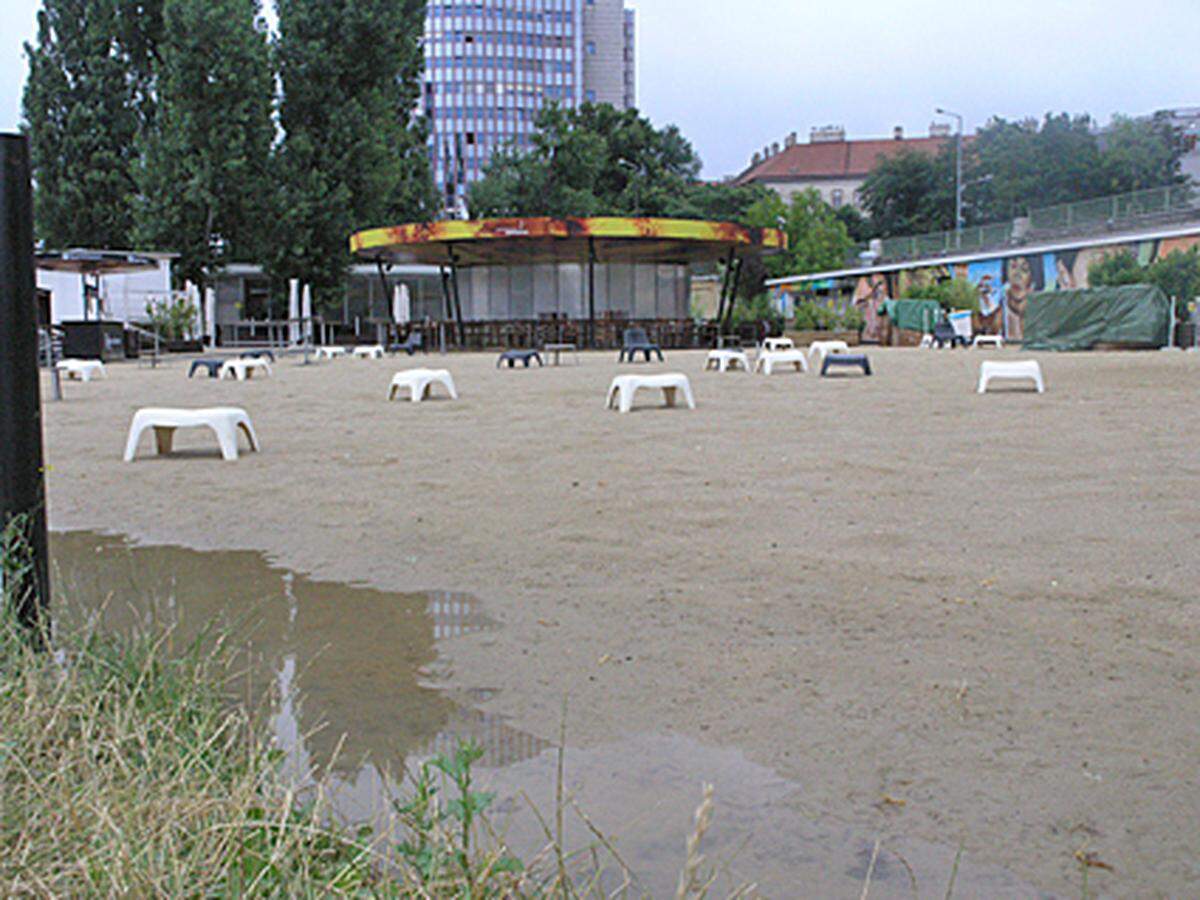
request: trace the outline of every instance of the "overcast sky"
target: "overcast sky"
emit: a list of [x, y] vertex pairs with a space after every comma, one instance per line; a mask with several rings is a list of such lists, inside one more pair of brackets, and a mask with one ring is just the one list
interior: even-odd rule
[[[1116, 111], [1137, 114], [1177, 106], [1200, 105], [1200, 0], [841, 0], [633, 0], [639, 15], [639, 100], [644, 111], [658, 124], [677, 123], [706, 162], [705, 174], [715, 178], [742, 170], [754, 151], [797, 130], [805, 140], [812, 126], [843, 124], [851, 137], [887, 136], [899, 124], [910, 134], [925, 134], [937, 105], [964, 113], [970, 131], [994, 115], [1017, 118], [1053, 111], [1088, 112], [1105, 121]], [[20, 45], [33, 37], [39, 0], [0, 0], [0, 131], [17, 127], [26, 65]]]

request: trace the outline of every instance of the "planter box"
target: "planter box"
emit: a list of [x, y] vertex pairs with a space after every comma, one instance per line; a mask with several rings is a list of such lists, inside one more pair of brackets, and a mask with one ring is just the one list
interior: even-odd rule
[[785, 336], [792, 339], [798, 346], [806, 346], [816, 341], [825, 341], [838, 340], [846, 342], [849, 346], [857, 346], [862, 342], [858, 331], [851, 331], [807, 330], [803, 331], [785, 330]]

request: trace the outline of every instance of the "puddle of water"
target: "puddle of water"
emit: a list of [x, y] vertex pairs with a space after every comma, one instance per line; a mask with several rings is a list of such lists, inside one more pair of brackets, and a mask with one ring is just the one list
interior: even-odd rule
[[342, 584], [318, 582], [269, 565], [260, 554], [249, 552], [198, 552], [174, 546], [134, 546], [123, 538], [79, 532], [52, 534], [51, 549], [57, 592], [68, 599], [68, 608], [102, 609], [105, 627], [125, 628], [159, 619], [176, 626], [182, 642], [216, 620], [231, 624], [232, 635], [249, 653], [251, 704], [260, 703], [272, 684], [282, 701], [273, 719], [281, 746], [305, 763], [351, 778], [359, 776], [364, 758], [402, 772], [405, 759], [428, 756], [469, 737], [487, 746], [489, 763], [498, 766], [536, 754], [546, 745], [460, 705], [428, 683], [428, 668], [436, 662], [438, 639], [493, 627], [470, 596], [447, 593], [395, 594]]
[[[376, 821], [405, 790], [383, 772], [402, 774], [405, 768], [470, 738], [484, 747], [480, 786], [497, 794], [493, 823], [524, 859], [540, 852], [546, 841], [525, 797], [547, 818], [553, 818], [557, 758], [549, 744], [456, 701], [429, 683], [439, 640], [494, 626], [471, 597], [449, 593], [397, 594], [309, 579], [275, 567], [255, 552], [198, 552], [171, 546], [136, 546], [121, 538], [74, 531], [50, 537], [57, 591], [79, 610], [103, 609], [105, 625], [119, 629], [158, 618], [175, 625], [182, 640], [217, 620], [235, 624], [233, 632], [248, 649], [253, 686], [246, 688], [250, 703], [260, 703], [269, 690], [279, 699], [271, 720], [291, 773], [301, 781], [314, 771], [327, 777], [339, 813], [354, 822]], [[643, 737], [567, 753], [566, 786], [570, 797], [609, 839], [652, 896], [672, 896], [704, 782], [715, 785], [716, 812], [703, 852], [726, 873], [719, 885], [728, 888], [755, 882], [764, 896], [859, 896], [876, 839], [862, 829], [815, 823], [801, 811], [802, 788], [749, 761], [738, 751], [708, 747], [680, 737]], [[906, 840], [889, 843], [876, 862], [870, 897], [912, 897], [910, 866], [921, 896], [942, 895], [954, 864], [955, 848]], [[968, 857], [959, 868], [956, 896], [1038, 896], [1038, 892], [997, 868], [977, 866]], [[580, 818], [568, 811], [567, 848], [586, 846], [594, 840]]]

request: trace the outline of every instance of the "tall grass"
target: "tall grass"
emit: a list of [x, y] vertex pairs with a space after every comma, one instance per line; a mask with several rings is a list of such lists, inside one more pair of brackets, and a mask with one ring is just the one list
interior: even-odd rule
[[[644, 894], [610, 842], [579, 812], [596, 840], [569, 854], [547, 827], [547, 847], [529, 861], [515, 859], [484, 817], [492, 797], [475, 789], [471, 770], [481, 751], [469, 745], [418, 768], [389, 828], [353, 830], [338, 824], [319, 786], [299, 794], [284, 776], [283, 755], [273, 744], [264, 720], [232, 700], [237, 654], [227, 635], [212, 630], [180, 648], [177, 633], [163, 626], [122, 634], [103, 633], [87, 616], [65, 615], [60, 601], [52, 634], [32, 636], [18, 625], [6, 596], [0, 610], [0, 896], [176, 896], [589, 897], [610, 896], [613, 878], [621, 878], [621, 895]], [[705, 896], [712, 881], [697, 876], [700, 828], [692, 842], [680, 896]], [[558, 819], [568, 804], [560, 785]], [[612, 872], [601, 865], [601, 854], [616, 862]], [[712, 809], [707, 797], [704, 824]]]
[[301, 805], [278, 777], [278, 754], [258, 733], [246, 711], [229, 703], [225, 688], [232, 656], [220, 638], [167, 654], [169, 634], [110, 637], [87, 630], [55, 637], [53, 653], [40, 652], [6, 614], [0, 628], [0, 893], [7, 895], [312, 895], [370, 889], [379, 877], [371, 845], [323, 827], [319, 810]]

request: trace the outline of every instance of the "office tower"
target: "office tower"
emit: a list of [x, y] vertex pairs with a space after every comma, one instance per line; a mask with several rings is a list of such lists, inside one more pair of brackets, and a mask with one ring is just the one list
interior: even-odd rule
[[423, 109], [431, 123], [430, 156], [435, 179], [443, 193], [447, 208], [461, 210], [467, 185], [479, 178], [492, 154], [504, 144], [529, 147], [538, 112], [550, 102], [571, 108], [586, 102], [610, 103], [622, 109], [636, 106], [634, 11], [625, 9], [622, 0], [435, 0], [427, 5]]

